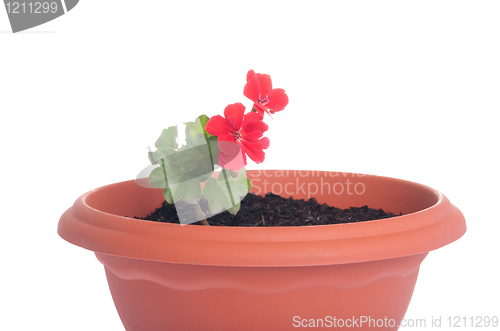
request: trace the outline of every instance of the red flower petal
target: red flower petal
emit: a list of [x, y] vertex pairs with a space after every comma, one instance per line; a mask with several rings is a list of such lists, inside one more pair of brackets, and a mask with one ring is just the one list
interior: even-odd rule
[[217, 163], [222, 167], [226, 169], [230, 169], [234, 171], [238, 171], [242, 168], [247, 165], [246, 158], [245, 154], [244, 154], [241, 149], [239, 154], [235, 156], [230, 156], [226, 155], [223, 153], [219, 153], [218, 159]]
[[266, 136], [258, 141], [254, 142], [243, 140], [241, 142], [243, 146], [244, 151], [254, 162], [259, 163], [263, 162], [265, 158], [265, 153], [262, 149], [266, 149], [269, 147], [270, 143], [269, 139]]
[[284, 109], [288, 104], [289, 100], [288, 97], [283, 89], [273, 89], [269, 94], [269, 101], [266, 107], [273, 112], [280, 111]]
[[256, 113], [260, 115], [263, 119], [264, 113], [264, 112], [270, 115], [269, 111], [264, 107], [258, 103], [254, 103], [253, 106], [253, 107], [256, 111]]
[[263, 116], [260, 114], [256, 112], [250, 112], [246, 114], [245, 115], [244, 119], [244, 123], [247, 122], [247, 123], [255, 121], [261, 121], [263, 120]]
[[261, 92], [261, 84], [257, 75], [253, 75], [248, 81], [244, 88], [243, 94], [248, 98], [254, 102], [257, 102], [260, 96]]
[[239, 103], [235, 103], [227, 106], [224, 111], [224, 115], [227, 121], [231, 128], [238, 131], [242, 124], [245, 108], [244, 104]]
[[253, 132], [245, 133], [242, 139], [250, 141], [255, 142], [263, 136], [263, 132], [261, 131], [251, 131]]
[[245, 117], [241, 130], [241, 134], [246, 134], [254, 131], [258, 131], [265, 132], [268, 130], [268, 126], [266, 123], [262, 122], [262, 116], [257, 113], [253, 112], [251, 112], [247, 114], [246, 113]]
[[240, 149], [240, 147], [239, 143], [234, 141], [232, 134], [228, 133], [229, 134], [225, 134], [218, 136], [218, 145], [221, 152], [228, 155], [233, 155], [238, 153]]
[[228, 133], [231, 128], [231, 127], [227, 121], [222, 116], [218, 115], [217, 115], [210, 118], [205, 127], [206, 131], [210, 134], [215, 136], [219, 136], [219, 135]]
[[[218, 144], [220, 149], [217, 163], [224, 168], [233, 170], [238, 171], [246, 165], [246, 157], [242, 144], [232, 141], [232, 137], [231, 135], [225, 135], [218, 138]], [[222, 140], [224, 139], [231, 139], [231, 140]]]
[[270, 76], [266, 74], [256, 74], [256, 76], [258, 76], [260, 83], [261, 89], [260, 93], [260, 97], [264, 97], [269, 94], [272, 89], [272, 81]]
[[247, 79], [246, 77], [247, 82], [256, 74], [254, 70], [249, 70], [247, 73]]

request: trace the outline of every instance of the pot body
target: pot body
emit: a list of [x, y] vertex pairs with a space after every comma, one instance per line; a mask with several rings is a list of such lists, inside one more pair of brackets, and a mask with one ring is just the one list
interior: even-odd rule
[[408, 307], [417, 278], [419, 266], [427, 253], [391, 259], [338, 265], [290, 267], [238, 267], [191, 265], [133, 259], [96, 253], [97, 257], [105, 267], [107, 279], [115, 305], [127, 331], [204, 330], [234, 331], [277, 330], [293, 330], [299, 327], [317, 327], [364, 330], [379, 328], [383, 330], [396, 330]]
[[143, 188], [132, 181], [109, 185], [89, 192], [78, 199], [60, 218], [58, 233], [72, 243], [93, 251], [104, 266], [113, 300], [127, 331], [207, 330], [291, 330], [302, 327], [318, 327], [396, 330], [408, 307], [416, 281], [420, 264], [429, 251], [443, 246], [459, 238], [467, 230], [463, 216], [440, 192], [422, 185], [397, 179], [359, 174], [306, 171], [269, 170], [247, 172], [256, 195], [271, 192], [287, 197], [304, 198], [315, 197], [317, 201], [341, 208], [366, 205], [404, 215], [388, 219], [339, 225], [267, 228], [211, 227], [160, 223], [134, 219], [134, 215], [142, 218], [161, 205], [163, 198], [161, 190]]

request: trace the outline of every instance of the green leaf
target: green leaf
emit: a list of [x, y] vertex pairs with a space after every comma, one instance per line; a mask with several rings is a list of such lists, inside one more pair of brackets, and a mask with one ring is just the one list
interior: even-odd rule
[[172, 163], [172, 159], [176, 153], [176, 152], [173, 148], [169, 147], [171, 148], [165, 148], [159, 149], [155, 152], [153, 153], [156, 153], [156, 159], [160, 164], [162, 160], [165, 162]]
[[173, 194], [173, 197], [176, 201], [182, 197], [187, 203], [194, 204], [199, 202], [202, 196], [201, 191], [201, 187], [200, 182], [197, 177], [192, 179], [187, 180], [177, 184], [170, 186]]
[[241, 204], [239, 201], [236, 205], [226, 210], [233, 215], [235, 215], [239, 212], [241, 205]]
[[[154, 169], [150, 174], [149, 181], [152, 186], [163, 189], [165, 200], [169, 203], [173, 203], [181, 198], [190, 204], [198, 203], [202, 195], [201, 183], [208, 180], [213, 172], [218, 159], [219, 150], [217, 137], [209, 134], [205, 129], [206, 124], [210, 119], [205, 115], [201, 115], [193, 122], [186, 123], [186, 145], [179, 148], [177, 143], [178, 137], [178, 130], [175, 125], [163, 130], [161, 135], [155, 143], [157, 150], [153, 152], [149, 150], [148, 157], [152, 164], [160, 164], [160, 167]], [[237, 173], [231, 173], [229, 177], [236, 183]], [[232, 208], [233, 211], [240, 208], [231, 204], [226, 208]], [[236, 194], [241, 194], [241, 190], [236, 185], [235, 190]], [[215, 182], [217, 186], [217, 180], [212, 178]]]
[[204, 148], [208, 151], [208, 147], [201, 145], [193, 147], [187, 146], [183, 146], [179, 148], [176, 154], [172, 159], [172, 162], [180, 166], [181, 170], [185, 172], [190, 171], [196, 168], [197, 163], [203, 159], [202, 155], [203, 151], [202, 149]]
[[172, 193], [169, 187], [168, 187], [164, 190], [163, 194], [166, 202], [170, 204], [174, 203], [174, 201]]
[[206, 181], [209, 176], [198, 176], [197, 173], [178, 171], [180, 167], [176, 165], [170, 165], [165, 172], [162, 167], [155, 168], [150, 174], [149, 181], [152, 186], [157, 188], [164, 189], [164, 196], [167, 203], [172, 203], [182, 198], [189, 203], [198, 203], [201, 198], [201, 187], [200, 183]]
[[214, 215], [232, 207], [227, 190], [228, 189], [224, 190], [219, 183], [215, 178], [210, 178], [205, 184], [203, 191], [203, 196], [207, 199], [210, 211], [212, 215]]
[[177, 148], [177, 137], [178, 135], [177, 126], [172, 126], [168, 128], [163, 130], [162, 133], [156, 142], [155, 145], [158, 149], [162, 149]]
[[193, 122], [189, 122], [185, 123], [186, 127], [186, 142], [188, 146], [195, 146], [202, 145], [206, 144], [206, 139], [210, 136], [207, 131], [206, 133], [205, 126], [208, 121], [208, 117], [205, 115], [201, 115]]
[[150, 185], [156, 188], [165, 189], [168, 185], [167, 186], [167, 181], [164, 175], [163, 169], [161, 166], [156, 168], [150, 173], [149, 177], [149, 181]]
[[206, 144], [203, 145], [195, 146], [194, 147], [184, 146], [179, 149], [176, 155], [172, 158], [172, 162], [179, 165], [181, 168], [181, 170], [186, 172], [196, 170], [197, 174], [202, 175], [210, 173], [214, 170], [214, 165], [210, 156], [209, 150], [209, 146]]
[[[248, 179], [246, 176], [246, 169], [242, 168], [237, 178], [235, 179], [230, 176], [228, 176], [229, 185], [235, 202], [240, 200], [248, 194], [249, 190], [248, 183]], [[218, 179], [220, 182], [221, 178], [220, 180], [221, 175], [220, 174]], [[225, 182], [224, 177], [223, 180]]]
[[153, 186], [157, 188], [167, 188], [168, 184], [173, 178], [169, 179], [173, 174], [177, 174], [179, 171], [178, 166], [171, 163], [170, 158], [176, 153], [172, 148], [165, 150], [160, 150], [156, 151], [156, 159], [160, 166], [156, 168], [150, 173], [149, 178], [149, 183]]
[[160, 167], [153, 169], [149, 177], [150, 184], [154, 187], [164, 189], [164, 195], [165, 199], [169, 204], [182, 198], [189, 203], [198, 203], [201, 198], [201, 187], [200, 183], [205, 181], [211, 176], [207, 174], [200, 176], [195, 170], [188, 172], [182, 171], [179, 165], [171, 163], [167, 157], [160, 160]]
[[203, 128], [203, 130], [205, 137], [205, 138], [209, 139], [208, 138], [212, 137], [212, 135], [208, 133], [205, 129], [206, 125], [210, 118], [204, 114], [198, 117], [200, 119], [200, 123]]
[[149, 151], [148, 154], [148, 158], [151, 164], [153, 165], [158, 164], [158, 154], [155, 150], [155, 152], [151, 151]]
[[226, 169], [227, 174], [228, 174], [233, 178], [237, 178], [239, 174], [237, 171], [234, 171], [230, 169]]
[[218, 157], [220, 150], [218, 143], [218, 137], [214, 136], [209, 136], [211, 137], [207, 138], [207, 145], [209, 148], [210, 158], [212, 166], [213, 165], [218, 163]]
[[[227, 210], [234, 215], [239, 211], [239, 206], [240, 202], [246, 195], [249, 191], [249, 181], [247, 177], [245, 168], [242, 168], [237, 178], [227, 175], [226, 169], [222, 170], [217, 179], [211, 178], [206, 182], [203, 191], [203, 196], [207, 199], [212, 215], [219, 213], [224, 210]], [[224, 172], [226, 172], [226, 176], [224, 176]]]
[[201, 187], [200, 183], [205, 181], [210, 178], [210, 174], [206, 174], [200, 175], [196, 170], [188, 171], [183, 171], [179, 165], [173, 163], [168, 165], [166, 173], [169, 187], [174, 200], [175, 201], [182, 198], [189, 203], [198, 203], [201, 198]]

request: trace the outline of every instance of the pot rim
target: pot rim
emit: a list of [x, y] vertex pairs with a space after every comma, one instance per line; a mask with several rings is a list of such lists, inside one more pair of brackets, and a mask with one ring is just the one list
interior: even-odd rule
[[[411, 189], [421, 191], [435, 199], [435, 203], [423, 209], [392, 218], [355, 223], [326, 225], [281, 227], [233, 227], [190, 225], [185, 225], [147, 221], [113, 214], [93, 207], [89, 202], [96, 193], [112, 190], [150, 190], [139, 186], [132, 180], [103, 186], [82, 195], [75, 202], [61, 217], [58, 227], [58, 234], [64, 239], [74, 244], [96, 252], [125, 257], [175, 263], [230, 266], [307, 266], [351, 263], [393, 258], [423, 253], [439, 248], [460, 238], [466, 231], [465, 219], [459, 210], [440, 192], [424, 185], [400, 179], [372, 175], [373, 180], [386, 184], [402, 185]], [[249, 177], [261, 171], [246, 170]], [[273, 177], [265, 176], [269, 180]]]

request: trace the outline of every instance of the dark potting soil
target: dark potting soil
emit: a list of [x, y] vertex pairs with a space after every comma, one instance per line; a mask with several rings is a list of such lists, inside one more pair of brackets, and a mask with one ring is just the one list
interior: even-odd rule
[[[206, 214], [209, 225], [220, 226], [264, 227], [281, 226], [297, 226], [320, 225], [350, 223], [381, 219], [397, 216], [389, 212], [385, 212], [381, 209], [373, 209], [366, 206], [341, 209], [318, 203], [314, 197], [306, 201], [302, 199], [285, 198], [271, 193], [266, 193], [265, 197], [249, 193], [241, 202], [241, 209], [235, 216], [226, 211], [210, 217], [207, 200], [203, 199], [199, 202], [201, 210]], [[176, 205], [163, 202], [162, 206], [146, 217], [141, 219], [172, 223], [180, 223], [177, 213], [184, 214], [191, 219], [196, 219], [193, 205], [180, 201]], [[195, 224], [201, 224], [201, 222], [196, 222]]]

